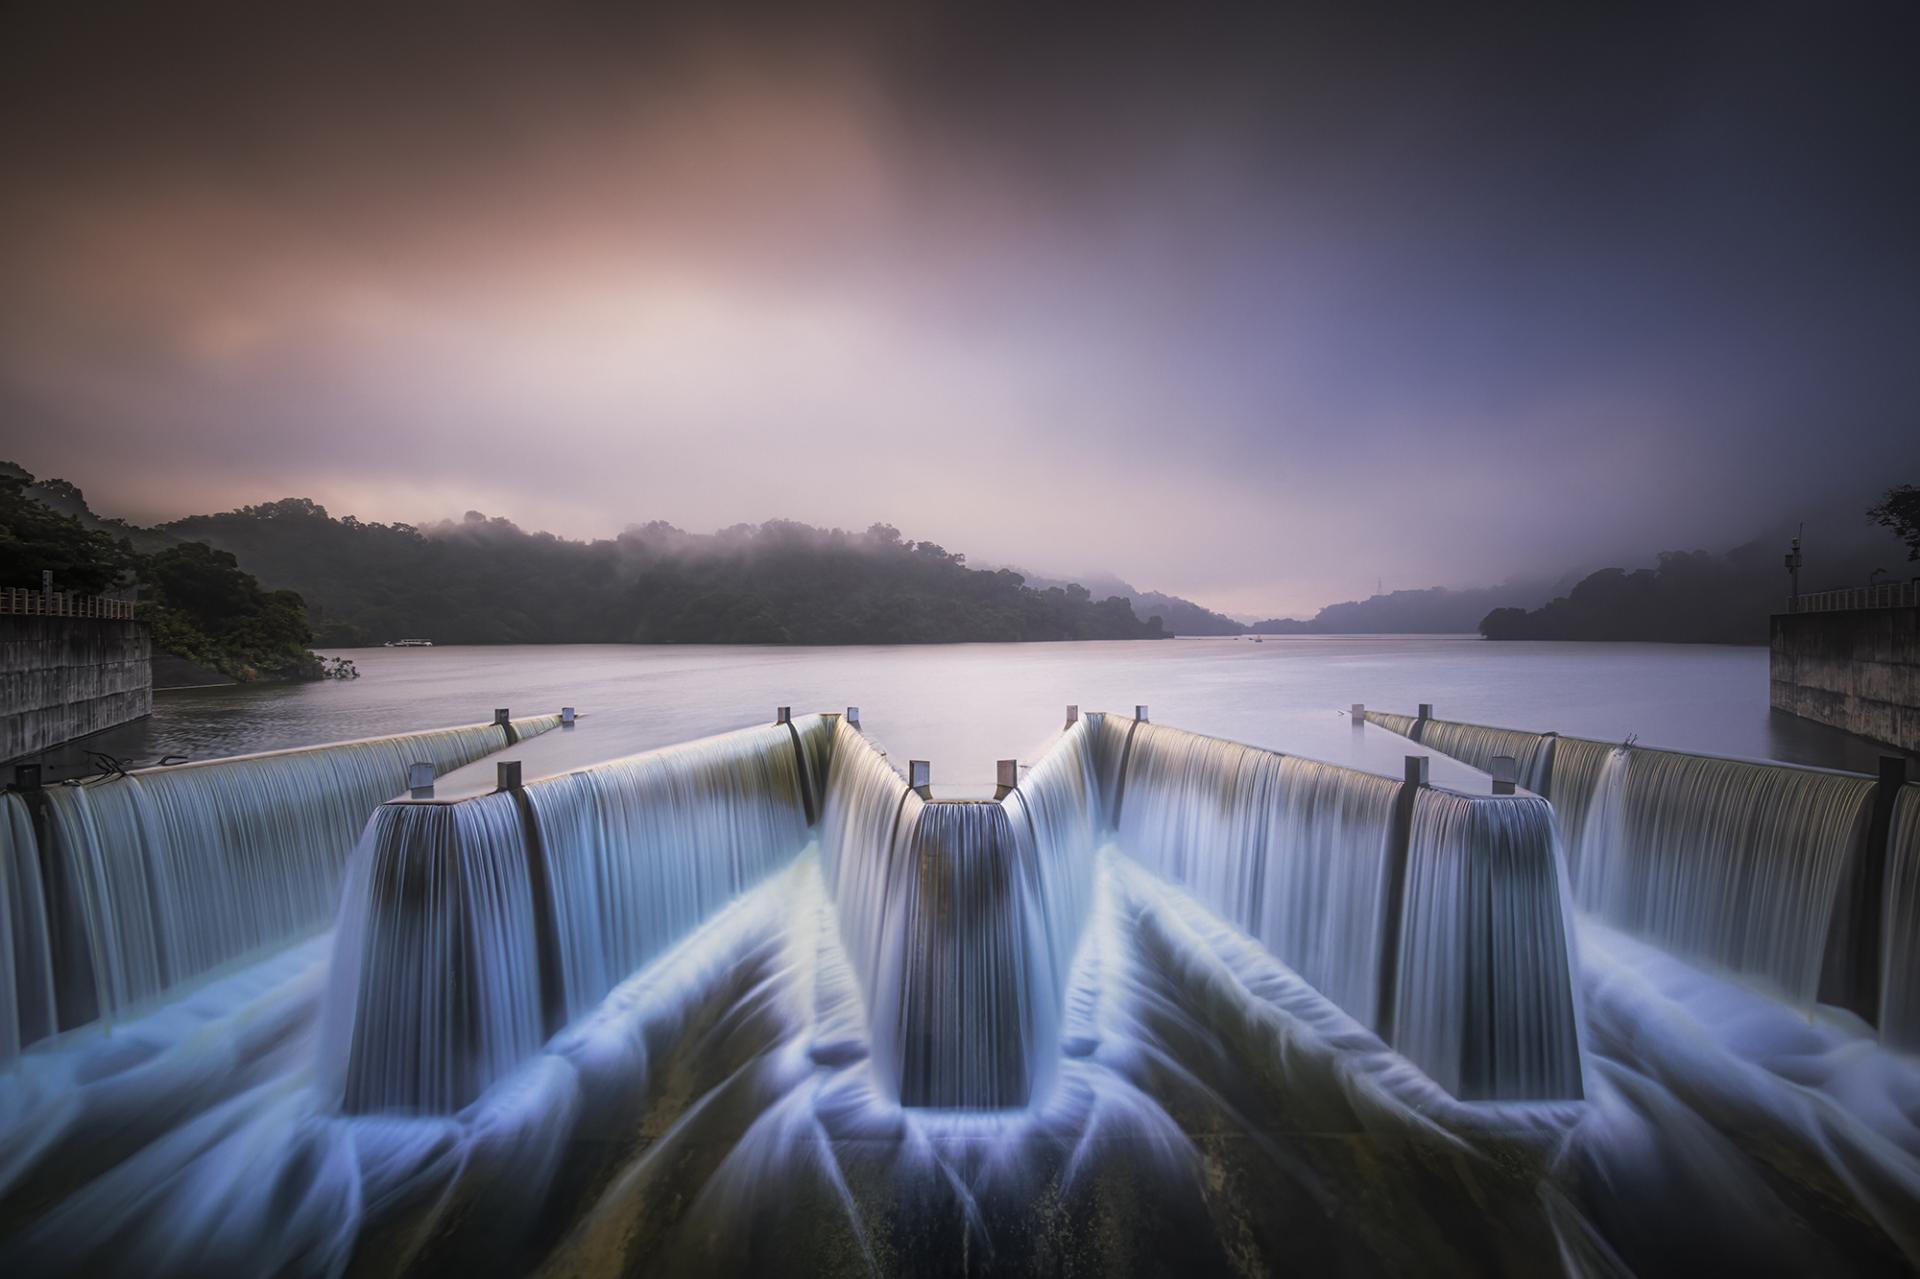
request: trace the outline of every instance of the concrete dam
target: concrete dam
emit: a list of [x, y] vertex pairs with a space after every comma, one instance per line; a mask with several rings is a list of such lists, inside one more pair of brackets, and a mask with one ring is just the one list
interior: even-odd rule
[[1920, 886], [1920, 807], [1909, 784], [1363, 711], [1353, 723], [1359, 765], [1292, 756], [1156, 724], [1142, 708], [1080, 715], [985, 790], [936, 786], [925, 762], [896, 760], [855, 713], [804, 714], [678, 746], [603, 760], [593, 717], [547, 716], [193, 765], [6, 794], [0, 833], [0, 1264], [10, 1273], [87, 1273], [135, 1258], [150, 1273], [845, 1273], [1402, 1271], [1650, 1273], [1686, 1257], [1894, 1270], [1920, 1263], [1920, 1093], [1912, 940]]

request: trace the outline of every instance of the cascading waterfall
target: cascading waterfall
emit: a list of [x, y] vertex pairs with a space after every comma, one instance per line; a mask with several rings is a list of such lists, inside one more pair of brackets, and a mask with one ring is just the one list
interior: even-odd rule
[[1067, 976], [1082, 931], [1090, 897], [1093, 842], [1091, 755], [1088, 729], [1073, 725], [1016, 790], [996, 801], [930, 802], [911, 790], [876, 747], [844, 723], [837, 730], [823, 832], [825, 882], [836, 906], [842, 940], [862, 989], [876, 1079], [902, 1105], [962, 1109], [1022, 1107], [1049, 1082], [1058, 1048]]
[[1135, 722], [1102, 712], [1090, 712], [1082, 716], [1079, 722], [1084, 725], [1095, 778], [1099, 818], [1104, 827], [1111, 827], [1121, 807], [1119, 789], [1131, 735]]
[[[1575, 905], [1583, 909], [1604, 896], [1606, 878], [1610, 873], [1610, 851], [1620, 843], [1625, 819], [1625, 788], [1632, 749], [1623, 745], [1596, 753], [1599, 761], [1590, 782], [1579, 791], [1577, 823], [1560, 818], [1563, 839], [1566, 845]], [[1556, 813], [1561, 801], [1555, 801]]]
[[1037, 961], [1045, 966], [1042, 989], [1048, 993], [1048, 1009], [1059, 1009], [1089, 914], [1093, 892], [1093, 858], [1099, 830], [1098, 795], [1092, 733], [1083, 725], [1067, 729], [1002, 801], [1013, 818], [1016, 839], [1023, 834], [1028, 854], [1021, 859], [1029, 904], [1039, 917], [1038, 926], [1028, 925], [1039, 941]]
[[[1809, 1006], [1818, 996], [1836, 901], [1862, 841], [1874, 783], [1864, 777], [1635, 747], [1601, 770], [1600, 785], [1582, 824], [1576, 904], [1613, 925], [1689, 958], [1708, 962], [1771, 985], [1794, 1002]], [[1617, 809], [1605, 799], [1617, 787]]]
[[1518, 784], [1553, 801], [1570, 867], [1577, 864], [1577, 850], [1590, 801], [1599, 788], [1601, 771], [1617, 745], [1590, 740], [1450, 721], [1420, 720], [1413, 716], [1368, 710], [1365, 720], [1486, 772], [1491, 772], [1494, 757], [1504, 755], [1516, 759]]
[[[345, 1110], [416, 1109], [433, 1113], [458, 1109], [545, 1040], [535, 913], [527, 867], [530, 859], [517, 797], [501, 793], [447, 805], [389, 804], [378, 809], [355, 856], [334, 955], [327, 1019], [327, 1054], [344, 1066], [342, 1101]], [[349, 1013], [337, 1012], [331, 1001], [342, 986], [360, 988]]]
[[[1806, 1273], [1891, 1272], [1920, 1261], [1920, 1137], [1913, 1057], [1879, 1050], [1846, 1018], [1813, 1018], [1590, 919], [1578, 964], [1566, 938], [1573, 884], [1555, 860], [1553, 818], [1539, 797], [1464, 794], [1096, 714], [1086, 716], [995, 802], [923, 800], [858, 732], [819, 716], [651, 753], [471, 799], [381, 804], [349, 864], [339, 931], [208, 981], [101, 1034], [63, 1035], [0, 1075], [0, 1273], [573, 1273], [970, 1268], [1226, 1273], [1277, 1270], [1655, 1273], [1680, 1256]], [[0, 953], [36, 955], [38, 978], [15, 963], [14, 1023], [53, 1005], [42, 932], [31, 814], [21, 796], [0, 795]], [[1890, 801], [1883, 1023], [1912, 1027], [1920, 884], [1920, 786]], [[1593, 744], [1585, 836], [1601, 881], [1634, 838], [1635, 804], [1667, 785], [1636, 751]], [[820, 858], [807, 856], [809, 807], [819, 815]]]
[[[10, 1025], [0, 1032], [0, 1065], [26, 1045], [54, 1032], [118, 1016], [225, 965], [321, 930], [334, 916], [347, 855], [372, 809], [405, 789], [409, 764], [424, 761], [443, 773], [503, 748], [509, 739], [502, 726], [485, 724], [137, 771], [121, 777], [8, 797], [4, 915], [13, 938], [0, 952]], [[557, 715], [514, 721], [519, 738], [558, 726]], [[33, 803], [44, 803], [44, 844], [34, 835]]]
[[899, 899], [888, 904], [900, 942], [897, 1007], [874, 1021], [874, 1039], [890, 1046], [882, 1060], [897, 1067], [897, 1095], [902, 1105], [951, 1108], [1000, 1108], [1025, 1106], [1046, 1041], [1043, 978], [1034, 970], [1037, 948], [1022, 871], [1023, 852], [1005, 808], [995, 801], [925, 804], [894, 850], [904, 872]]
[[1135, 732], [1116, 837], [1120, 846], [1142, 864], [1186, 888], [1206, 905], [1241, 928], [1360, 1023], [1376, 1028], [1385, 887], [1398, 781], [1383, 777], [1142, 723]]
[[[1536, 797], [1469, 797], [1423, 787], [1413, 792], [1402, 859], [1404, 892], [1394, 893], [1396, 822], [1407, 790], [1393, 779], [1140, 723], [1131, 725], [1116, 837], [1119, 847], [1242, 928], [1356, 1020], [1383, 1033], [1398, 1051], [1462, 1099], [1561, 1099], [1581, 1096], [1582, 1086], [1563, 884], [1549, 805]], [[1393, 1006], [1380, 1008], [1382, 991], [1392, 992]]]
[[1582, 1095], [1582, 1076], [1570, 964], [1571, 945], [1550, 805], [1537, 797], [1521, 796], [1496, 802], [1423, 787], [1415, 798], [1410, 829], [1392, 1035], [1393, 1046], [1459, 1099], [1566, 1099]]
[[[1817, 1001], [1841, 1005], [1873, 1021], [1889, 1045], [1920, 1043], [1920, 998], [1911, 975], [1920, 956], [1911, 939], [1920, 920], [1920, 855], [1913, 853], [1912, 786], [1895, 798], [1887, 847], [1866, 847], [1870, 830], [1877, 837], [1873, 779], [1852, 774], [1554, 737], [1547, 790], [1562, 830], [1575, 904], [1607, 924], [1689, 959], [1729, 970], [1804, 1008]], [[1477, 747], [1461, 726], [1430, 721], [1422, 726], [1422, 740], [1472, 763]]]
[[54, 1034], [57, 1029], [53, 966], [40, 873], [37, 842], [26, 803], [17, 795], [0, 793], [0, 964], [6, 967], [0, 981], [0, 1069], [14, 1060], [25, 1046]]
[[824, 886], [835, 907], [841, 943], [861, 984], [878, 1076], [897, 1083], [900, 1067], [895, 1050], [905, 947], [898, 910], [899, 886], [909, 881], [910, 869], [896, 852], [902, 830], [914, 828], [926, 803], [864, 735], [843, 721], [836, 725], [821, 833], [821, 864]]
[[830, 747], [825, 719], [813, 715], [796, 725], [808, 763], [796, 768], [787, 729], [752, 730], [768, 739], [749, 749], [723, 736], [562, 776], [528, 790], [552, 887], [568, 1019], [596, 1005], [607, 992], [742, 891], [786, 863], [807, 840], [804, 806], [793, 803], [813, 765]]
[[537, 1050], [560, 1026], [598, 1003], [615, 984], [798, 854], [808, 843], [807, 807], [817, 761], [828, 746], [826, 721], [816, 716], [785, 725], [745, 730], [530, 783], [521, 792], [501, 792], [451, 803], [397, 801], [378, 808], [354, 854], [334, 957], [323, 1050], [328, 1075], [345, 1111], [449, 1112], [466, 1104]]
[[1882, 958], [1879, 1024], [1883, 1041], [1906, 1052], [1920, 1051], [1920, 785], [1903, 785], [1894, 806], [1888, 847], [1881, 933]]
[[1547, 794], [1550, 761], [1554, 758], [1553, 738], [1539, 733], [1448, 721], [1428, 720], [1421, 726], [1419, 742], [1485, 772], [1493, 772], [1493, 760], [1500, 755], [1514, 758], [1517, 766], [1516, 779], [1521, 786], [1538, 794]]
[[1621, 750], [1618, 745], [1571, 737], [1557, 737], [1553, 748], [1551, 772], [1546, 790], [1541, 792], [1551, 801], [1558, 821], [1571, 872], [1577, 879], [1580, 872], [1580, 856], [1590, 812], [1602, 788], [1602, 775], [1608, 764]]
[[1412, 738], [1415, 724], [1419, 721], [1413, 716], [1368, 709], [1365, 713], [1366, 721], [1384, 728], [1401, 736]]

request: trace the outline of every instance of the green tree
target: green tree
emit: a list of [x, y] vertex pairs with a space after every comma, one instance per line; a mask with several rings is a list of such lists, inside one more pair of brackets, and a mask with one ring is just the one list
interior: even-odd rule
[[292, 591], [266, 591], [252, 575], [239, 568], [236, 556], [198, 542], [184, 542], [145, 558], [140, 567], [145, 588], [139, 615], [152, 626], [156, 646], [242, 679], [267, 677], [302, 678], [318, 676], [318, 661], [308, 649], [313, 639], [300, 596]]
[[[0, 586], [40, 588], [42, 571], [52, 570], [55, 589], [96, 594], [123, 584], [136, 558], [127, 542], [83, 525], [77, 518], [55, 511], [28, 493], [35, 482], [33, 475], [11, 464], [0, 464]], [[47, 483], [79, 493], [65, 482], [55, 480]]]
[[1909, 551], [1908, 560], [1920, 560], [1920, 485], [1899, 485], [1887, 490], [1879, 503], [1867, 511], [1868, 518], [1873, 522], [1888, 528], [1905, 543]]
[[[312, 636], [301, 597], [290, 591], [268, 591], [226, 551], [100, 518], [88, 508], [82, 490], [63, 480], [39, 481], [18, 465], [0, 461], [0, 585], [38, 588], [42, 571], [52, 570], [57, 589], [95, 593], [136, 582], [142, 589], [137, 615], [149, 625], [157, 650], [173, 653], [241, 679], [318, 677], [320, 663], [309, 650]], [[308, 504], [277, 505], [268, 517], [325, 522], [325, 512]], [[122, 529], [159, 549], [142, 556]]]
[[691, 534], [660, 521], [631, 527], [615, 539], [579, 542], [522, 530], [509, 521], [475, 512], [426, 530], [333, 517], [310, 500], [287, 500], [172, 523], [167, 531], [230, 551], [264, 582], [300, 591], [323, 643], [344, 645], [418, 636], [444, 644], [594, 642], [803, 644], [901, 643], [1155, 637], [1166, 629], [1141, 620], [1123, 598], [1095, 601], [1084, 588], [1034, 590], [1015, 572], [970, 570], [963, 556], [880, 523], [860, 533], [781, 520], [736, 525], [712, 534]]

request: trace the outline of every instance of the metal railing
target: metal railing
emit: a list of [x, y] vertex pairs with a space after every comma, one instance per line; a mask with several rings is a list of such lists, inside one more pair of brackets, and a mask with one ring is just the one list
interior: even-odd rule
[[66, 592], [45, 591], [26, 588], [0, 588], [0, 615], [27, 615], [104, 620], [132, 620], [136, 614], [134, 601]]
[[1838, 589], [1806, 594], [1790, 598], [1788, 613], [1801, 613], [1920, 606], [1920, 577], [1904, 582], [1889, 582], [1868, 586]]

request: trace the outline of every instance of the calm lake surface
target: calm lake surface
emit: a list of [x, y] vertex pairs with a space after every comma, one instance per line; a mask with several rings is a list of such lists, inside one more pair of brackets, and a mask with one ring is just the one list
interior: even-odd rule
[[1062, 722], [1065, 705], [1127, 713], [1145, 703], [1154, 721], [1295, 753], [1396, 772], [1405, 743], [1380, 731], [1354, 734], [1345, 712], [1352, 703], [1407, 713], [1431, 701], [1438, 717], [1614, 740], [1633, 734], [1651, 745], [1869, 771], [1883, 747], [1769, 710], [1766, 649], [1756, 647], [1486, 642], [1475, 637], [1363, 636], [1065, 643], [815, 648], [723, 646], [521, 646], [327, 650], [354, 660], [363, 675], [358, 681], [161, 692], [150, 720], [87, 741], [124, 759], [152, 762], [165, 753], [201, 758], [482, 721], [501, 705], [523, 716], [574, 705], [585, 717], [581, 743], [604, 758], [766, 721], [780, 704], [800, 713], [859, 705], [867, 728], [897, 756], [932, 760], [936, 785], [990, 785], [996, 758], [1030, 758]]

